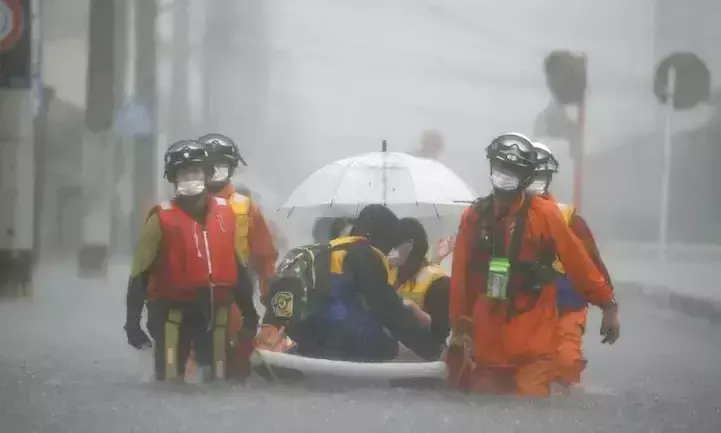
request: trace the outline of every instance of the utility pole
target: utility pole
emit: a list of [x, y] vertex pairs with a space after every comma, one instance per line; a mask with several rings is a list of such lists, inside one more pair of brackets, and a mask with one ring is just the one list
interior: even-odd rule
[[125, 93], [125, 75], [127, 27], [127, 7], [124, 0], [92, 0], [90, 4], [89, 48], [85, 122], [86, 130], [83, 136], [82, 153], [83, 211], [83, 244], [78, 256], [78, 272], [81, 277], [101, 277], [106, 275], [109, 258], [113, 250], [114, 230], [113, 218], [114, 204], [117, 198], [115, 188], [115, 150], [121, 143], [114, 129], [116, 114], [120, 101], [117, 96]]
[[134, 199], [131, 224], [131, 238], [136, 239], [141, 227], [145, 220], [144, 216], [151, 206], [158, 201], [157, 192], [161, 174], [158, 170], [157, 145], [157, 97], [156, 62], [157, 56], [156, 35], [156, 20], [158, 8], [156, 0], [135, 0], [134, 8], [135, 36], [135, 92], [136, 102], [146, 110], [149, 116], [152, 132], [148, 134], [136, 135], [134, 150], [134, 178], [133, 191]]
[[170, 138], [173, 142], [182, 138], [194, 138], [191, 123], [189, 90], [190, 44], [189, 34], [191, 25], [190, 20], [190, 0], [176, 0], [173, 10], [172, 57], [172, 72], [170, 102], [173, 111], [168, 113], [171, 121], [169, 123], [171, 127]]

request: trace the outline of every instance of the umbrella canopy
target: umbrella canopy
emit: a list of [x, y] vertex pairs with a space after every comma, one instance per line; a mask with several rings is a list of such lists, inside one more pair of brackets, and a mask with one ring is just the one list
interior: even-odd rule
[[476, 193], [448, 168], [437, 161], [396, 152], [374, 152], [333, 162], [321, 168], [307, 178], [293, 191], [281, 208], [290, 214], [297, 209], [311, 209], [323, 215], [354, 214], [365, 205], [376, 203], [384, 204], [399, 214], [411, 216], [440, 216], [444, 214], [459, 214], [472, 201], [477, 197]]

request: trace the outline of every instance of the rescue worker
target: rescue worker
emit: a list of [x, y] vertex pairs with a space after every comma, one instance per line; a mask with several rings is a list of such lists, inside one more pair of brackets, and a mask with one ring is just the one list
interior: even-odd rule
[[[565, 274], [563, 266], [557, 259], [552, 266], [560, 274], [556, 283], [558, 298], [559, 321], [558, 326], [558, 347], [556, 355], [556, 365], [558, 372], [558, 382], [568, 391], [571, 386], [580, 384], [581, 376], [587, 362], [583, 355], [582, 344], [586, 326], [588, 309], [586, 301], [583, 296], [572, 288], [570, 280]], [[541, 143], [534, 143], [537, 156], [537, 163], [534, 182], [525, 190], [529, 193], [554, 201], [560, 210], [565, 222], [571, 229], [577, 238], [581, 240], [588, 254], [609, 285], [612, 285], [609, 273], [602, 259], [591, 231], [586, 222], [575, 210], [573, 206], [557, 202], [549, 191], [553, 176], [559, 169], [559, 164], [549, 148]]]
[[126, 298], [127, 304], [125, 331], [129, 344], [139, 350], [150, 345], [150, 340], [140, 326], [142, 308], [147, 298], [148, 319], [147, 327], [154, 341], [155, 376], [158, 381], [184, 378], [187, 359], [192, 345], [195, 351], [201, 381], [226, 377], [227, 353], [226, 349], [229, 307], [233, 299], [246, 316], [246, 325], [236, 338], [239, 347], [246, 347], [246, 364], [253, 347], [252, 341], [256, 333], [258, 318], [252, 299], [252, 286], [244, 266], [240, 262], [242, 252], [236, 230], [235, 215], [225, 199], [212, 197], [207, 191], [207, 184], [213, 174], [213, 168], [204, 144], [193, 140], [172, 144], [165, 155], [165, 177], [175, 186], [176, 198], [152, 209], [141, 232], [135, 249]]
[[589, 301], [603, 310], [601, 332], [605, 342], [614, 343], [619, 335], [618, 307], [611, 288], [593, 264], [582, 244], [565, 224], [557, 206], [551, 201], [525, 194], [534, 177], [536, 154], [531, 141], [521, 134], [509, 133], [496, 137], [486, 149], [493, 192], [487, 197], [478, 199], [463, 213], [457, 237], [452, 265], [450, 303], [450, 317], [452, 328], [446, 360], [451, 384], [462, 389], [472, 389], [488, 393], [513, 393], [524, 396], [549, 396], [551, 383], [555, 378], [555, 335], [557, 324], [557, 301], [552, 264], [557, 256], [577, 290]]
[[228, 200], [236, 214], [239, 233], [242, 244], [242, 253], [243, 263], [249, 266], [259, 280], [261, 298], [264, 299], [267, 292], [269, 279], [273, 276], [278, 255], [273, 243], [269, 226], [256, 204], [248, 196], [237, 193], [230, 181], [236, 170], [241, 164], [247, 167], [247, 163], [242, 157], [237, 146], [232, 139], [221, 134], [214, 133], [201, 136], [198, 141], [205, 143], [214, 165], [215, 171], [209, 184], [210, 192], [216, 196]]
[[436, 264], [428, 260], [429, 243], [426, 231], [420, 221], [414, 218], [402, 218], [399, 224], [399, 233], [404, 242], [390, 252], [388, 260], [397, 259], [390, 264], [395, 265], [391, 271], [393, 281], [398, 293], [403, 299], [406, 306], [412, 310], [418, 321], [430, 328], [431, 332], [441, 343], [445, 342], [450, 330], [450, 326], [448, 321], [450, 280], [449, 276]]
[[[398, 244], [398, 217], [384, 205], [373, 204], [362, 208], [349, 235], [332, 240], [329, 244], [292, 249], [279, 267], [278, 278], [271, 286], [271, 298], [259, 339], [259, 347], [275, 350], [280, 342], [283, 351], [287, 346], [286, 333], [297, 345], [298, 354], [309, 357], [364, 362], [390, 361], [398, 355], [398, 340], [422, 359], [439, 359], [443, 345], [430, 332], [418, 322], [389, 283], [389, 266], [385, 256]], [[310, 262], [302, 262], [303, 257], [311, 258]], [[314, 284], [307, 284], [310, 278]]]
[[[257, 278], [260, 293], [261, 301], [265, 299], [269, 280], [274, 274], [277, 255], [270, 228], [255, 202], [250, 197], [249, 193], [243, 194], [236, 192], [231, 179], [240, 165], [248, 167], [233, 140], [221, 134], [206, 134], [198, 139], [205, 144], [214, 168], [214, 172], [209, 183], [209, 191], [216, 196], [228, 200], [236, 216], [236, 231], [240, 244], [240, 255], [242, 264], [249, 268], [251, 276]], [[245, 368], [244, 357], [248, 347], [242, 346], [237, 348], [240, 352], [234, 359], [239, 359], [242, 365], [230, 365], [229, 368], [233, 375], [243, 377], [251, 372]], [[243, 326], [243, 317], [238, 309], [233, 305], [230, 315], [230, 333], [231, 337], [241, 330]]]

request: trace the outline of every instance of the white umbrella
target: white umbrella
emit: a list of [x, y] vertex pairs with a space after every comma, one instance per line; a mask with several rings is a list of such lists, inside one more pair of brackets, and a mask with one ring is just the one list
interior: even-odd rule
[[311, 209], [324, 215], [339, 215], [355, 214], [363, 205], [377, 203], [384, 204], [399, 214], [421, 217], [460, 213], [472, 201], [477, 197], [476, 193], [449, 169], [438, 161], [416, 157], [403, 153], [382, 151], [370, 153], [333, 162], [321, 168], [304, 180], [292, 193], [280, 209], [288, 211], [289, 216], [295, 209]]

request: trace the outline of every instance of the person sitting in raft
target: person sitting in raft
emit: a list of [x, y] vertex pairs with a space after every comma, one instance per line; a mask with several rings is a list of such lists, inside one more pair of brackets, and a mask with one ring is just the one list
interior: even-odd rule
[[[411, 310], [418, 321], [429, 328], [434, 337], [440, 342], [445, 341], [450, 331], [449, 316], [449, 300], [450, 278], [439, 265], [428, 260], [429, 243], [427, 233], [419, 220], [414, 218], [402, 218], [399, 223], [399, 234], [403, 241], [400, 246], [390, 252], [388, 258], [393, 267], [391, 271], [391, 280], [405, 304]], [[439, 248], [439, 256], [440, 260], [451, 251], [447, 248]]]

